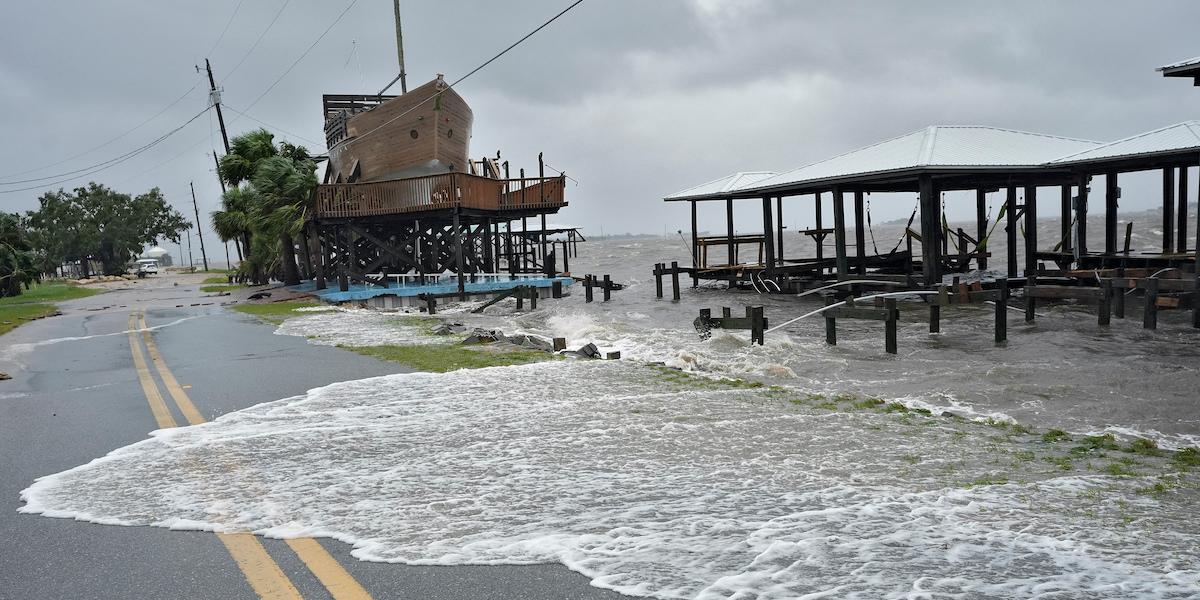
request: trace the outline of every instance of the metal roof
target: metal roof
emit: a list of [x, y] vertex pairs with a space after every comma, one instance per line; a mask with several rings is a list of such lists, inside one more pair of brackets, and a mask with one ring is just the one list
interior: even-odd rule
[[696, 197], [706, 197], [729, 192], [743, 186], [750, 186], [762, 180], [777, 175], [771, 171], [751, 171], [749, 172], [737, 172], [727, 176], [689, 188], [665, 197], [667, 201], [681, 200]]
[[1191, 150], [1200, 151], [1200, 121], [1193, 120], [1142, 133], [1073, 154], [1061, 157], [1050, 162], [1051, 165], [1061, 165], [1139, 157], [1143, 156], [1176, 153]]
[[1163, 66], [1156, 69], [1156, 71], [1168, 74], [1167, 72], [1188, 69], [1194, 67], [1200, 67], [1200, 56], [1196, 57]]
[[1015, 167], [1036, 167], [1060, 156], [1100, 146], [1099, 142], [982, 126], [931, 126], [923, 129], [805, 166], [728, 191], [745, 191], [823, 182], [852, 176], [922, 169], [977, 167], [986, 168]]

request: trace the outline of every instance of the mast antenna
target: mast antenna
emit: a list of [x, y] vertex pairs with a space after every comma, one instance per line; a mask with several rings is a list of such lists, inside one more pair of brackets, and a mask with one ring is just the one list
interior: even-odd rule
[[396, 38], [399, 68], [399, 77], [402, 94], [407, 93], [405, 65], [400, 10], [400, 4], [399, 0], [394, 0], [394, 6], [396, 33]]

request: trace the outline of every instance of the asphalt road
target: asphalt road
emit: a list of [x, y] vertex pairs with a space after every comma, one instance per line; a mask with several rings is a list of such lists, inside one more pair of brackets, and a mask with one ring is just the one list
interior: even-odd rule
[[[165, 363], [204, 419], [335, 382], [403, 371], [403, 367], [326, 346], [309, 345], [303, 338], [272, 335], [273, 326], [218, 306], [219, 298], [203, 297], [195, 278], [164, 276], [131, 284], [104, 294], [59, 304], [65, 315], [29, 323], [0, 338], [0, 369], [14, 378], [0, 383], [0, 599], [183, 598], [282, 598], [255, 589], [220, 539], [211, 533], [170, 531], [162, 528], [105, 526], [18, 513], [19, 492], [40, 476], [62, 471], [144, 438], [157, 426], [135, 367], [127, 329], [131, 312], [143, 311], [150, 327], [188, 319], [154, 332], [153, 339]], [[350, 546], [324, 538], [316, 542], [373, 598], [452, 599], [580, 599], [624, 597], [588, 586], [587, 579], [559, 565], [514, 566], [424, 567], [361, 562], [349, 555]], [[333, 594], [285, 541], [256, 538], [302, 598], [350, 598]], [[189, 422], [170, 397], [161, 372], [153, 380], [180, 426]]]

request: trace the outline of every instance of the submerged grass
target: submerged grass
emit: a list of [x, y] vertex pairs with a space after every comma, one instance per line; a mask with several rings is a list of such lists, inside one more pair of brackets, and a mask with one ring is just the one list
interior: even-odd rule
[[507, 366], [562, 359], [559, 355], [536, 350], [507, 349], [454, 345], [429, 345], [404, 346], [392, 345], [359, 347], [353, 346], [338, 346], [356, 353], [406, 365], [421, 371], [440, 373], [462, 369], [469, 369], [499, 366]]
[[288, 318], [296, 316], [296, 309], [318, 305], [315, 301], [286, 301], [266, 304], [242, 304], [231, 307], [236, 311], [259, 317], [265, 321], [278, 325]]
[[0, 335], [7, 333], [25, 322], [55, 313], [58, 309], [52, 302], [81, 298], [99, 294], [101, 290], [65, 283], [44, 283], [33, 285], [18, 296], [0, 298]]

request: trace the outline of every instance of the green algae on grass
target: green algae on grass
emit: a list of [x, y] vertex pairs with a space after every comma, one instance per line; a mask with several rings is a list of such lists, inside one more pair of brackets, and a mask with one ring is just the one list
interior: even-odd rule
[[261, 304], [241, 304], [233, 306], [233, 310], [258, 317], [263, 320], [277, 325], [291, 317], [297, 316], [295, 311], [300, 308], [317, 306], [317, 303], [310, 301], [284, 301], [280, 302]]
[[455, 370], [517, 365], [546, 361], [563, 359], [560, 355], [535, 350], [505, 349], [438, 344], [428, 345], [338, 346], [356, 353], [406, 365], [421, 371], [442, 373]]

